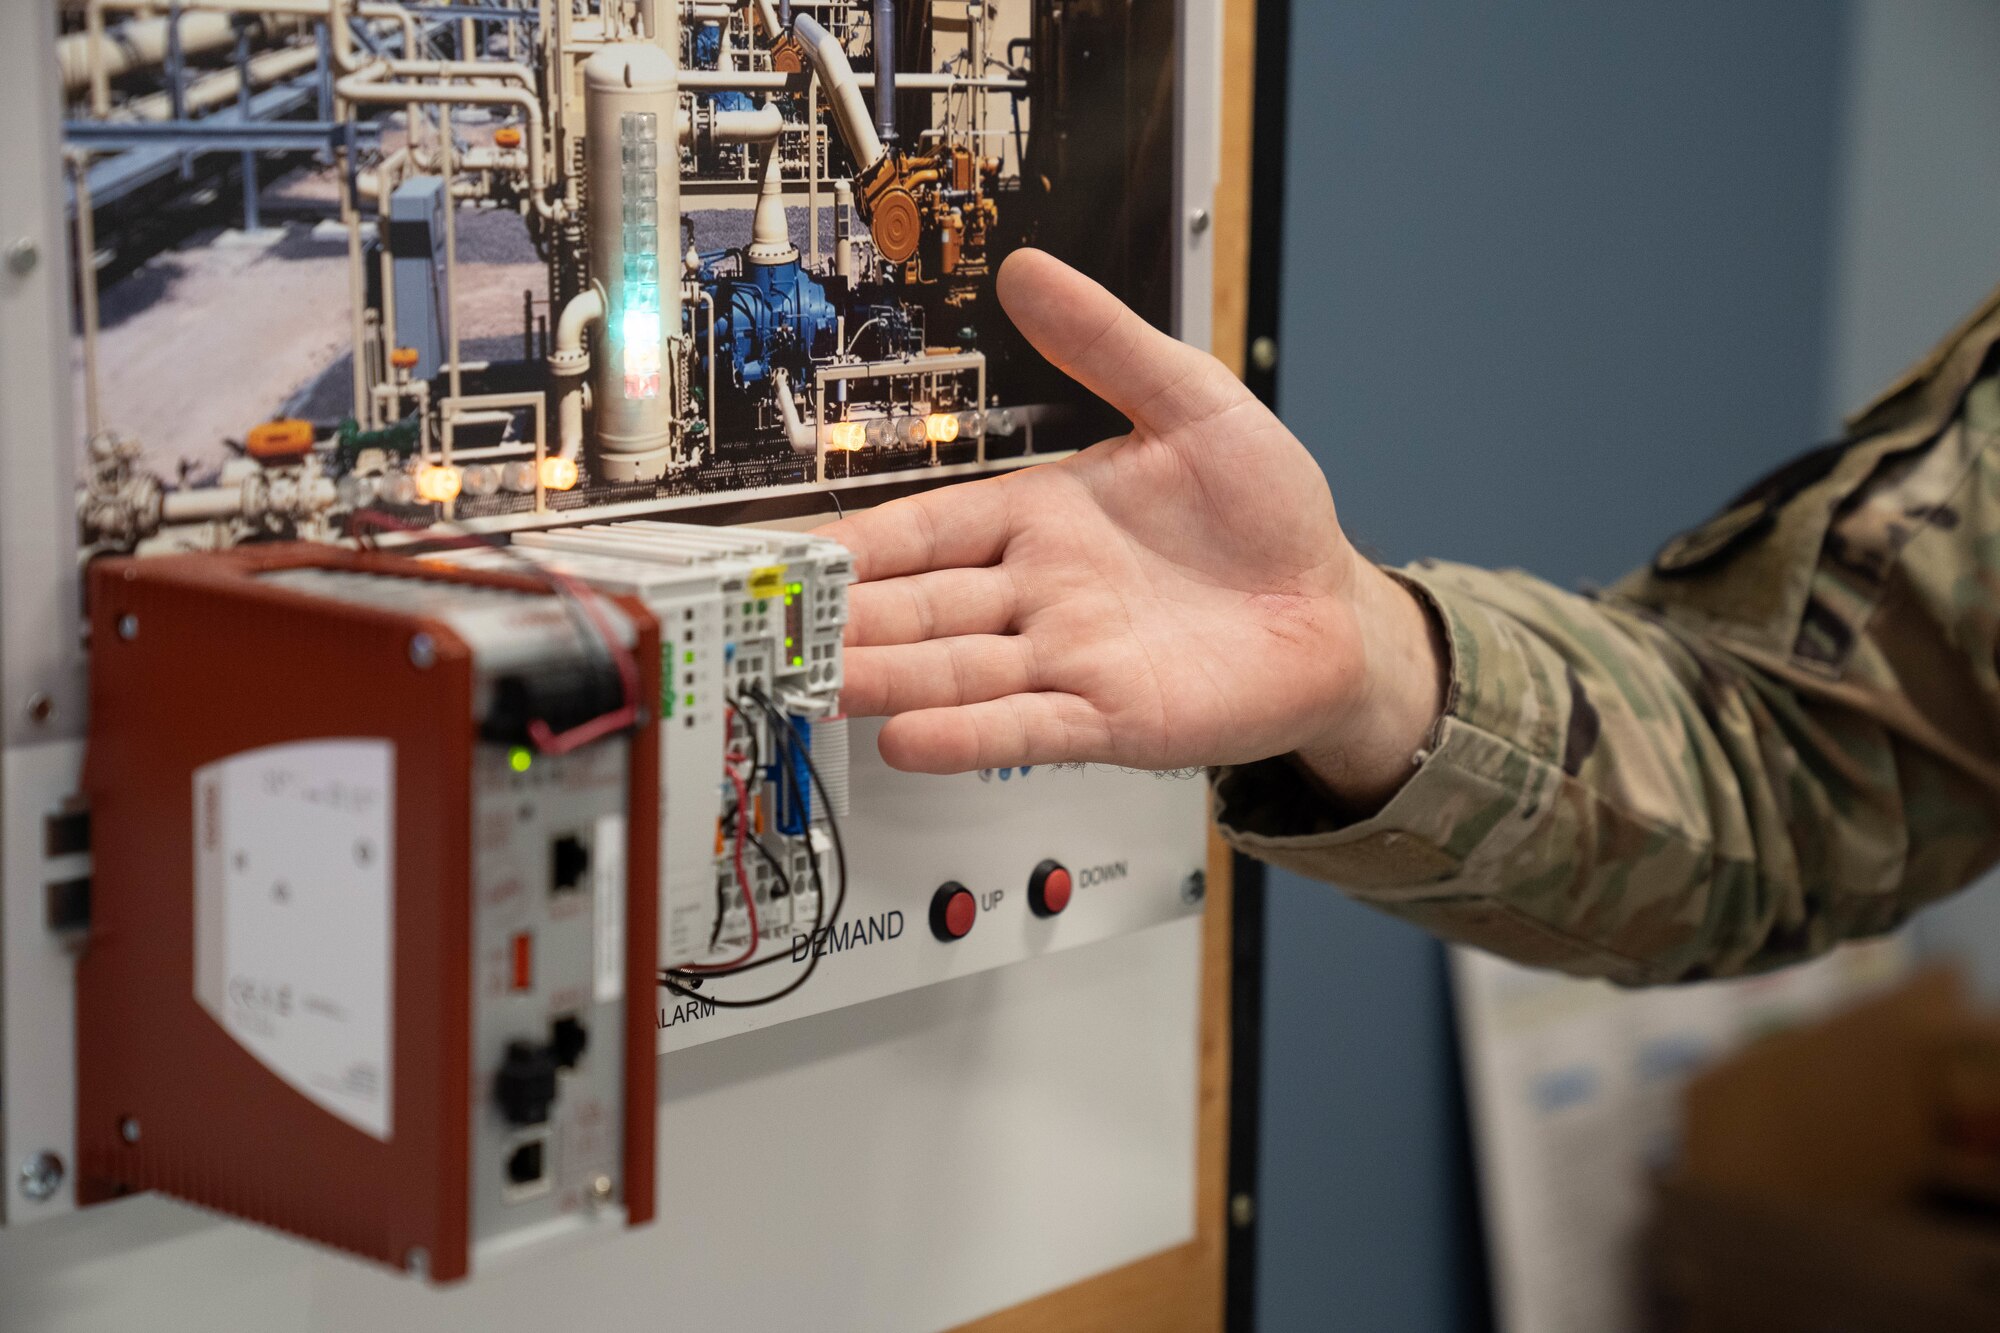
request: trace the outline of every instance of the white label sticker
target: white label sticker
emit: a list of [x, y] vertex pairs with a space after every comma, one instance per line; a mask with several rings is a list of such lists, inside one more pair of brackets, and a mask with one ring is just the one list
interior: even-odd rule
[[593, 853], [595, 913], [595, 1001], [601, 1003], [618, 1000], [623, 995], [625, 967], [626, 859], [626, 823], [623, 815], [603, 815], [597, 820]]
[[194, 774], [196, 920], [195, 989], [198, 1002], [248, 1051], [311, 1101], [383, 1142], [391, 1138], [394, 745], [385, 739], [341, 739], [293, 743], [245, 751], [204, 766]]

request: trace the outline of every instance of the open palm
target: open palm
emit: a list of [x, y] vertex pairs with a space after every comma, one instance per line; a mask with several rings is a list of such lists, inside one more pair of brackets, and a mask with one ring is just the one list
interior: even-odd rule
[[1054, 463], [898, 500], [821, 529], [856, 554], [844, 704], [855, 715], [895, 714], [880, 737], [885, 761], [916, 772], [1083, 760], [1159, 768], [1247, 761], [1300, 749], [1326, 754], [1373, 747], [1360, 716], [1387, 684], [1393, 636], [1370, 634], [1380, 624], [1429, 635], [1410, 595], [1356, 553], [1342, 533], [1323, 473], [1291, 433], [1214, 358], [1154, 330], [1101, 287], [1048, 255], [1030, 250], [1011, 255], [998, 277], [1002, 302], [1025, 336], [1058, 367], [1127, 415], [1133, 431]]

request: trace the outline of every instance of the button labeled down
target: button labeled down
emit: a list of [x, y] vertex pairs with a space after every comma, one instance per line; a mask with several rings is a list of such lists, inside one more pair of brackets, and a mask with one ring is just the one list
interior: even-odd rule
[[1050, 917], [1061, 913], [1068, 905], [1073, 895], [1073, 881], [1069, 871], [1057, 861], [1045, 859], [1037, 865], [1031, 875], [1028, 888], [1030, 907], [1037, 916]]

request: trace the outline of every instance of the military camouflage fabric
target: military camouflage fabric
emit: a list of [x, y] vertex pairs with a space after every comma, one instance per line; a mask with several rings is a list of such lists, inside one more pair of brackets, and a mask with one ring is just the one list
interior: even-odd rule
[[2000, 291], [1956, 334], [1851, 424], [1847, 440], [1790, 463], [1704, 526], [1670, 543], [1652, 564], [1596, 598], [1569, 594], [1524, 574], [1427, 563], [1401, 572], [1438, 615], [1452, 656], [1449, 705], [1411, 779], [1379, 814], [1351, 823], [1284, 759], [1219, 772], [1216, 804], [1225, 835], [1242, 851], [1347, 888], [1354, 896], [1443, 936], [1525, 962], [1640, 985], [1769, 969], [1896, 926], [1917, 908], [1964, 885], [2000, 856], [2000, 358]]

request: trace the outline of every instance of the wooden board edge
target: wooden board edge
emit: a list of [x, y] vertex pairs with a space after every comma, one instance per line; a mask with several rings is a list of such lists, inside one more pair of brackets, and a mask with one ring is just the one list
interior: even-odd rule
[[[1116, 1328], [1122, 1333], [1219, 1333], [1224, 1326], [1231, 1051], [1231, 982], [1233, 879], [1230, 851], [1211, 830], [1201, 966], [1195, 1233], [1193, 1240], [961, 1326], [953, 1333], [1051, 1333]], [[1251, 145], [1257, 0], [1224, 0], [1221, 161], [1214, 206], [1213, 351], [1237, 376], [1244, 374], [1247, 339]]]

